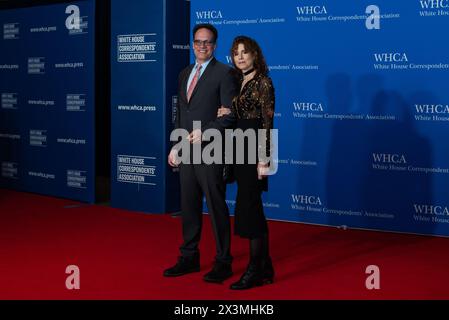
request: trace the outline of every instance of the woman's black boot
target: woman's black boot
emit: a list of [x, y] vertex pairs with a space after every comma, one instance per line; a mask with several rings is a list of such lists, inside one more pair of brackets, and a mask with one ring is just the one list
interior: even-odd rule
[[264, 237], [250, 240], [250, 261], [245, 273], [241, 276], [240, 280], [232, 284], [230, 288], [234, 290], [242, 290], [265, 284], [273, 283], [274, 277], [274, 271], [271, 260], [268, 254], [268, 238], [266, 234]]
[[237, 290], [242, 290], [249, 289], [256, 286], [261, 286], [263, 283], [263, 275], [260, 261], [250, 261], [250, 262], [245, 272], [237, 282], [233, 283], [230, 287], [230, 289]]

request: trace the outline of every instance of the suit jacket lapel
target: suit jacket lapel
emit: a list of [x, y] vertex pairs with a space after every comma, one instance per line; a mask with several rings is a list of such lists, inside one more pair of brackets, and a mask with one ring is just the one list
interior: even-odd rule
[[182, 80], [180, 94], [180, 99], [184, 99], [182, 100], [186, 103], [184, 104], [188, 104], [187, 99], [187, 86], [189, 77], [191, 72], [195, 65], [196, 64], [191, 64], [193, 65], [190, 65], [187, 72], [185, 72], [184, 79]]
[[193, 99], [197, 91], [201, 88], [202, 84], [203, 83], [207, 81], [207, 77], [212, 73], [212, 70], [216, 62], [216, 60], [214, 56], [207, 66], [196, 85], [192, 93], [192, 95], [190, 101]]

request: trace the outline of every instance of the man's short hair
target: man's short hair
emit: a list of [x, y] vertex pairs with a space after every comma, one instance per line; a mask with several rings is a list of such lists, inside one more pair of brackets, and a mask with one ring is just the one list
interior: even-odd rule
[[197, 24], [193, 29], [193, 37], [195, 37], [196, 32], [200, 29], [204, 28], [207, 29], [212, 32], [214, 37], [213, 41], [216, 42], [218, 38], [218, 32], [216, 28], [213, 25], [209, 24]]

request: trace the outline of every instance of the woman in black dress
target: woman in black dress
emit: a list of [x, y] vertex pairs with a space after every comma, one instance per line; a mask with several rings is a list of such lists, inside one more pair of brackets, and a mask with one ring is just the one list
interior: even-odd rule
[[[257, 146], [249, 147], [247, 139], [244, 148], [245, 162], [237, 165], [234, 158], [233, 172], [238, 186], [235, 211], [235, 234], [249, 239], [250, 249], [250, 260], [247, 269], [240, 279], [231, 285], [231, 289], [240, 290], [273, 282], [274, 271], [269, 253], [268, 230], [266, 219], [264, 213], [261, 195], [263, 191], [267, 191], [268, 186], [266, 173], [269, 164], [261, 159], [268, 159], [272, 149], [270, 131], [273, 127], [274, 103], [274, 89], [271, 79], [267, 76], [268, 70], [262, 51], [256, 41], [246, 36], [239, 36], [234, 39], [231, 50], [234, 65], [240, 76], [241, 89], [239, 95], [235, 97], [233, 101], [232, 110], [237, 118], [236, 129], [248, 130], [254, 130], [255, 132]], [[225, 108], [219, 108], [218, 116], [224, 115], [232, 111]], [[257, 157], [258, 150], [268, 157]], [[259, 129], [264, 129], [258, 135]]]

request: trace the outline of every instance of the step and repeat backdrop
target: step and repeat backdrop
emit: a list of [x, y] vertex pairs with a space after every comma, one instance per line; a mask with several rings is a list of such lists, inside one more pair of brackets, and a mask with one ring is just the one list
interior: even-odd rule
[[0, 10], [0, 96], [0, 187], [3, 187], [90, 202], [94, 201], [95, 166], [94, 115], [94, 44], [95, 0], [7, 10]]
[[[272, 219], [356, 228], [449, 236], [449, 145], [446, 140], [449, 133], [449, 42], [445, 40], [445, 31], [449, 29], [449, 0], [373, 1], [271, 1], [267, 2], [226, 0], [193, 0], [191, 12], [192, 26], [198, 23], [211, 23], [220, 31], [216, 56], [220, 60], [231, 64], [230, 46], [234, 37], [243, 34], [255, 38], [263, 49], [275, 87], [276, 97], [275, 128], [279, 130], [279, 148], [278, 173], [270, 178], [270, 190], [263, 196], [266, 215]], [[235, 185], [229, 189], [228, 202], [232, 212], [234, 208]]]
[[[344, 3], [336, 0], [267, 2], [226, 0], [161, 1], [139, 1], [131, 5], [129, 1], [113, 0], [111, 4], [111, 204], [115, 207], [154, 213], [178, 210], [179, 194], [177, 175], [166, 163], [177, 95], [177, 75], [188, 63], [190, 31], [196, 23], [210, 23], [218, 27], [219, 37], [216, 58], [231, 65], [230, 47], [234, 37], [243, 34], [255, 38], [263, 49], [275, 87], [276, 98], [275, 127], [278, 131], [278, 172], [269, 179], [270, 191], [264, 194], [265, 212], [270, 219], [356, 228], [449, 236], [449, 148], [445, 138], [449, 135], [449, 45], [443, 33], [449, 28], [449, 0], [414, 0], [399, 2], [384, 0]], [[0, 11], [0, 96], [0, 186], [90, 202], [94, 201], [95, 154], [94, 131], [94, 104], [95, 0], [86, 0], [61, 4]], [[228, 202], [232, 213], [235, 203], [235, 185], [229, 185]]]

